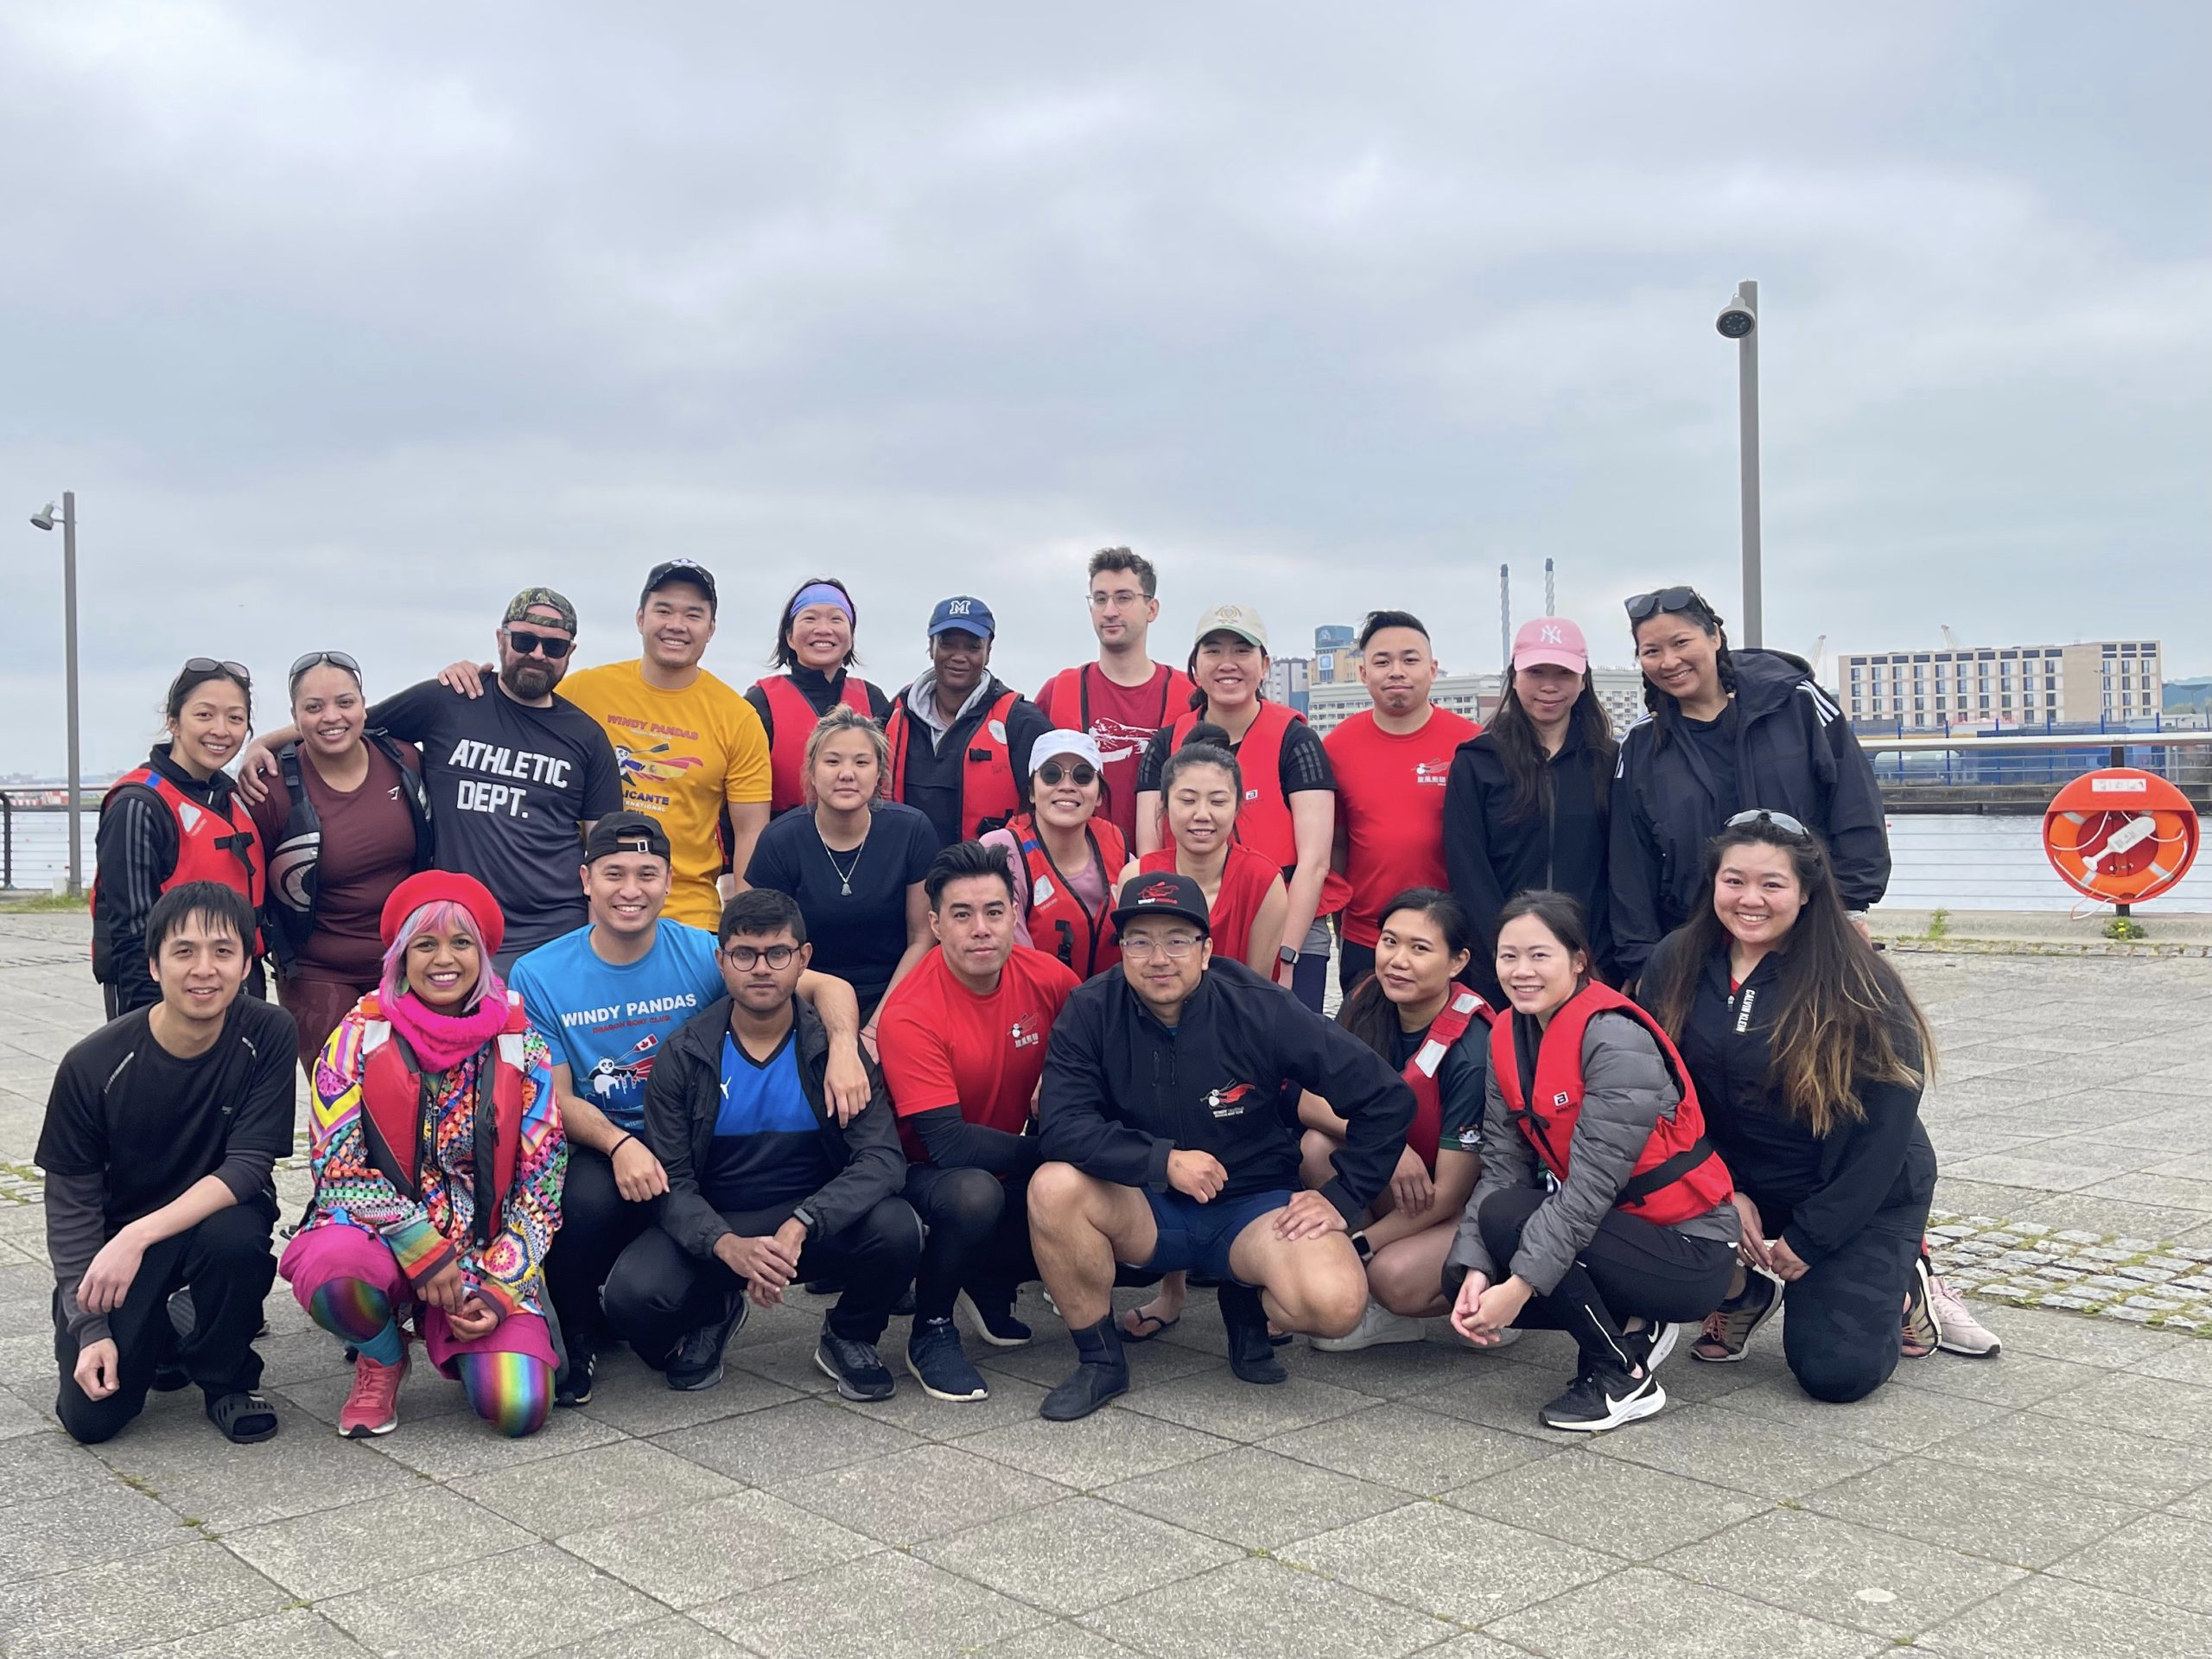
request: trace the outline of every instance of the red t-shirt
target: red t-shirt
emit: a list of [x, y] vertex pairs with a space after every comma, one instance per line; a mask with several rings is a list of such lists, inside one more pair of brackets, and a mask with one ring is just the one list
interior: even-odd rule
[[932, 949], [884, 1000], [877, 1018], [880, 1058], [910, 1161], [929, 1161], [919, 1137], [905, 1121], [914, 1115], [957, 1104], [967, 1122], [1007, 1133], [1020, 1133], [1026, 1123], [1045, 1059], [1047, 1034], [1063, 1004], [1080, 982], [1071, 970], [1051, 954], [1017, 944], [991, 995], [979, 997], [953, 976], [939, 950]]
[[1480, 726], [1455, 713], [1434, 707], [1419, 731], [1398, 736], [1378, 728], [1370, 709], [1351, 715], [1323, 739], [1337, 779], [1338, 821], [1346, 837], [1345, 873], [1352, 894], [1343, 912], [1344, 938], [1349, 942], [1372, 946], [1378, 938], [1381, 908], [1399, 893], [1414, 886], [1446, 887], [1444, 852], [1444, 806], [1448, 773], [1457, 747], [1478, 734]]
[[1107, 815], [1122, 830], [1127, 845], [1135, 849], [1138, 772], [1144, 752], [1156, 732], [1186, 709], [1193, 687], [1186, 674], [1166, 664], [1157, 664], [1153, 677], [1142, 685], [1126, 688], [1115, 683], [1093, 662], [1080, 668], [1077, 695], [1066, 699], [1067, 707], [1057, 707], [1054, 697], [1063, 681], [1056, 675], [1035, 700], [1053, 729], [1087, 730], [1099, 746], [1109, 789]]

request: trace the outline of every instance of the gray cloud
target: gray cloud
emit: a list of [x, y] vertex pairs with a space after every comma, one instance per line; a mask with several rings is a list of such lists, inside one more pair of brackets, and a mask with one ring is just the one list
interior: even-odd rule
[[[270, 679], [302, 649], [345, 645], [388, 688], [484, 645], [500, 599], [526, 580], [556, 582], [587, 611], [586, 656], [621, 650], [641, 569], [678, 552], [713, 564], [731, 598], [710, 664], [740, 683], [757, 674], [773, 601], [809, 569], [838, 569], [858, 590], [873, 677], [896, 684], [915, 664], [927, 604], [957, 588], [983, 593], [1008, 625], [999, 666], [1025, 686], [1085, 651], [1077, 573], [1092, 546], [1128, 540], [1164, 566], [1167, 650], [1214, 599], [1255, 599], [1282, 639], [1385, 602], [1421, 609], [1455, 666], [1496, 657], [1495, 567], [1513, 560], [1522, 616], [1554, 556], [1564, 607], [1611, 639], [1622, 592], [1687, 577], [1735, 608], [1734, 372], [1710, 317], [1738, 276], [1763, 283], [1770, 639], [1864, 649], [1932, 639], [1939, 620], [1982, 640], [2155, 633], [2177, 668], [2212, 669], [2204, 455], [2212, 435], [2212, 124], [2197, 82], [2212, 32], [2196, 5], [1872, 7], [1821, 17], [1766, 9], [1229, 6], [1064, 16], [1007, 5], [772, 15], [711, 6], [325, 9], [92, 3], [0, 13], [0, 207], [16, 232], [0, 279], [10, 362], [0, 401], [0, 508], [76, 487], [83, 516], [88, 759], [119, 764], [137, 752], [162, 683], [183, 654], [245, 655]], [[19, 709], [58, 701], [57, 550], [14, 516], [0, 582], [16, 644], [0, 684]], [[29, 721], [0, 748], [0, 770], [58, 766], [59, 721]]]

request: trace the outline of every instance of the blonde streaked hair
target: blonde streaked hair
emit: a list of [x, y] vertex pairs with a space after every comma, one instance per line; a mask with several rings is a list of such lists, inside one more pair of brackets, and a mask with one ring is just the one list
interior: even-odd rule
[[888, 795], [890, 785], [890, 749], [884, 728], [874, 719], [841, 702], [822, 716], [806, 742], [802, 780], [804, 798], [810, 806], [817, 799], [812, 775], [822, 747], [839, 736], [849, 734], [865, 734], [877, 762], [879, 776], [875, 794], [879, 798]]

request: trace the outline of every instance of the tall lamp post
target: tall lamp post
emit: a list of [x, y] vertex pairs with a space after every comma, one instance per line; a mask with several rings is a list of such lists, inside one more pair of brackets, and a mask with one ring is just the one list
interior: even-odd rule
[[[83, 855], [80, 805], [81, 780], [77, 603], [76, 526], [73, 491], [62, 493], [60, 519], [63, 532], [63, 563], [67, 765], [67, 783], [69, 893], [73, 897], [83, 894]], [[50, 532], [57, 520], [53, 503], [31, 517], [33, 526]]]
[[1758, 283], [1745, 279], [1715, 320], [1719, 334], [1737, 342], [1738, 350], [1743, 618], [1743, 644], [1755, 648], [1763, 643], [1758, 346]]

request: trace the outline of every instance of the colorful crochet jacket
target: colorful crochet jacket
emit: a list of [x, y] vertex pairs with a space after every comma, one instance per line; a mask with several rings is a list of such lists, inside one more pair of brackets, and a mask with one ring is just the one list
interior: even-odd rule
[[389, 1245], [411, 1284], [420, 1285], [456, 1260], [470, 1288], [504, 1317], [519, 1312], [542, 1315], [542, 1265], [557, 1228], [568, 1152], [551, 1082], [550, 1050], [535, 1029], [525, 1033], [523, 1049], [524, 1102], [515, 1175], [496, 1236], [480, 1251], [474, 1243], [474, 1113], [480, 1076], [491, 1070], [490, 1049], [435, 1077], [435, 1105], [423, 1115], [423, 1141], [416, 1153], [423, 1197], [418, 1203], [397, 1190], [372, 1160], [362, 1120], [365, 1019], [358, 1007], [342, 1020], [316, 1061], [310, 1149], [315, 1198], [307, 1228], [349, 1224], [378, 1236]]

